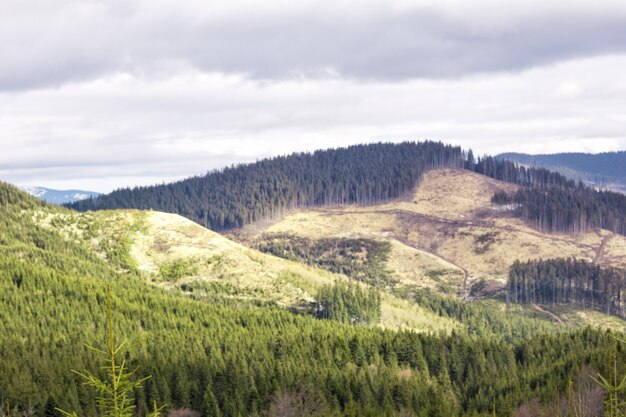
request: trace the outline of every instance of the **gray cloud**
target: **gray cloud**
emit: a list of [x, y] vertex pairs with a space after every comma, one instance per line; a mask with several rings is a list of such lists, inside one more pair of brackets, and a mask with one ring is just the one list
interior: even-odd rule
[[622, 103], [626, 92], [626, 55], [612, 55], [573, 61], [521, 72], [484, 75], [454, 79], [427, 79], [398, 82], [378, 81], [365, 83], [352, 79], [320, 79], [257, 81], [241, 76], [209, 74], [190, 70], [167, 76], [124, 74], [52, 88], [0, 94], [0, 178], [22, 184], [67, 188], [87, 188], [102, 192], [126, 185], [154, 183], [198, 174], [233, 163], [250, 161], [267, 156], [381, 140], [389, 141], [435, 139], [474, 148], [478, 153], [496, 153], [505, 151], [550, 152], [569, 150], [596, 152], [626, 148], [626, 112]]
[[457, 0], [231, 0], [227, 2], [139, 0], [1, 0], [0, 13], [0, 179], [22, 184], [107, 191], [117, 187], [174, 180], [231, 164], [269, 156], [365, 142], [434, 139], [473, 148], [480, 154], [506, 151], [547, 152], [570, 150], [595, 152], [626, 148], [626, 4], [621, 0], [474, 0], [470, 2]]
[[[244, 74], [254, 79], [269, 80], [304, 77], [335, 77], [365, 80], [403, 80], [417, 78], [449, 78], [496, 71], [516, 71], [569, 59], [626, 51], [626, 10], [616, 2], [584, 5], [576, 1], [555, 9], [530, 3], [524, 9], [521, 2], [481, 2], [460, 2], [451, 8], [423, 2], [411, 7], [393, 9], [394, 2], [371, 1], [347, 2], [353, 7], [335, 8], [321, 0], [318, 7], [290, 7], [279, 1], [270, 1], [261, 8], [258, 2], [248, 2], [238, 9], [236, 0], [230, 9], [216, 9], [207, 2], [180, 1], [175, 9], [166, 2], [133, 0], [109, 2], [90, 0], [79, 2], [55, 0], [40, 11], [36, 2], [7, 0], [0, 7], [0, 90], [19, 90], [81, 81], [119, 72], [142, 74], [168, 74], [191, 68], [207, 72]], [[479, 11], [471, 10], [464, 3], [476, 5]], [[604, 7], [603, 14], [593, 11]]]

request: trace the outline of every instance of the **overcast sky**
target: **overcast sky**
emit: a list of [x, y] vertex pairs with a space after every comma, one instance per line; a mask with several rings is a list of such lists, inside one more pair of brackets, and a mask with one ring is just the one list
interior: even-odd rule
[[0, 179], [17, 184], [108, 191], [121, 186], [158, 183], [202, 173], [215, 168], [279, 154], [367, 142], [434, 139], [491, 154], [507, 151], [538, 153], [577, 151], [597, 152], [626, 149], [626, 2], [622, 0], [386, 0], [261, 0], [101, 0], [0, 0]]

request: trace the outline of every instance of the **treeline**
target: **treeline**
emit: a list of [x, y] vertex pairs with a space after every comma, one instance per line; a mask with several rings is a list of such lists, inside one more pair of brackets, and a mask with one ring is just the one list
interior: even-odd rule
[[384, 286], [391, 283], [393, 279], [391, 274], [386, 265], [391, 247], [390, 242], [364, 238], [332, 238], [312, 239], [292, 234], [274, 234], [263, 235], [255, 241], [254, 246], [257, 250], [283, 258], [316, 266], [337, 273], [344, 274], [359, 281], [375, 286]]
[[504, 159], [522, 164], [542, 167], [561, 172], [570, 178], [591, 181], [595, 183], [619, 183], [624, 185], [626, 178], [626, 151], [608, 152], [595, 154], [583, 153], [561, 153], [555, 154], [533, 155], [514, 153], [509, 153], [498, 155], [498, 159]]
[[508, 300], [513, 303], [530, 303], [560, 305], [570, 305], [583, 308], [594, 309], [609, 314], [625, 317], [625, 311], [622, 299], [626, 276], [624, 271], [612, 268], [604, 268], [585, 260], [566, 258], [544, 260], [533, 260], [525, 262], [517, 261], [511, 266], [507, 286]]
[[467, 169], [481, 174], [497, 180], [516, 184], [527, 187], [541, 189], [543, 190], [557, 187], [569, 189], [577, 187], [577, 183], [556, 172], [550, 171], [543, 168], [521, 166], [509, 161], [487, 156], [478, 159], [475, 162], [470, 150], [465, 166]]
[[479, 337], [488, 337], [502, 340], [508, 343], [517, 343], [521, 340], [529, 340], [539, 335], [559, 332], [558, 328], [544, 318], [538, 317], [536, 311], [522, 308], [509, 308], [503, 311], [500, 304], [491, 300], [478, 300], [471, 302], [464, 302], [455, 297], [441, 295], [426, 289], [406, 287], [397, 288], [396, 294], [402, 297], [415, 300], [418, 305], [437, 314], [442, 317], [447, 317], [458, 321], [467, 334]]
[[626, 195], [607, 191], [597, 191], [584, 186], [573, 188], [566, 188], [553, 187], [546, 190], [527, 188], [521, 188], [511, 195], [500, 191], [493, 196], [492, 201], [497, 204], [518, 204], [517, 214], [539, 230], [550, 232], [568, 232], [572, 233], [583, 232], [595, 228], [602, 228], [619, 234], [626, 235]]
[[560, 174], [540, 168], [518, 166], [509, 161], [487, 157], [474, 164], [468, 163], [467, 168], [496, 179], [524, 186], [514, 193], [496, 192], [491, 200], [496, 204], [518, 204], [517, 214], [535, 227], [542, 231], [576, 233], [595, 228], [603, 228], [626, 236], [626, 195], [609, 191], [599, 191], [569, 179]]
[[236, 228], [260, 220], [273, 217], [293, 208], [347, 203], [372, 204], [399, 197], [414, 189], [425, 172], [431, 169], [444, 167], [463, 168], [503, 181], [527, 187], [512, 195], [494, 195], [494, 203], [518, 203], [523, 209], [518, 214], [543, 231], [575, 232], [600, 227], [622, 234], [626, 233], [626, 196], [617, 193], [596, 191], [555, 172], [540, 168], [519, 166], [512, 162], [487, 156], [475, 160], [473, 152], [435, 142], [405, 142], [400, 144], [378, 143], [283, 156], [228, 168], [169, 184], [121, 189], [106, 195], [73, 203], [68, 206], [79, 211], [124, 208], [149, 209], [177, 213], [213, 230], [222, 230]]
[[347, 283], [338, 282], [333, 285], [326, 285], [321, 287], [318, 291], [316, 298], [316, 316], [320, 318], [334, 320], [344, 323], [356, 325], [359, 324], [373, 324], [378, 322], [380, 317], [381, 302], [380, 293], [374, 287], [363, 288], [360, 286]]
[[236, 166], [169, 184], [152, 186], [121, 189], [94, 199], [80, 201], [67, 206], [80, 211], [123, 208], [150, 209], [180, 214], [214, 231], [240, 227], [258, 220], [271, 217], [293, 208], [346, 203], [371, 204], [399, 197], [412, 190], [427, 170], [439, 167], [463, 167], [467, 155], [459, 148], [436, 142], [406, 142], [401, 144], [379, 143], [305, 153], [300, 153], [263, 160], [254, 163]]

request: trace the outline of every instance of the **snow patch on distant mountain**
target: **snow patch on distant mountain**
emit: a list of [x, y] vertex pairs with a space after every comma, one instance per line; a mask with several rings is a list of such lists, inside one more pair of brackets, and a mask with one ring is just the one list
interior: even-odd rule
[[46, 189], [38, 187], [33, 187], [26, 186], [22, 187], [19, 187], [24, 191], [25, 191], [31, 195], [40, 198], [46, 194]]
[[97, 197], [100, 193], [90, 191], [76, 190], [58, 190], [41, 187], [24, 186], [20, 188], [31, 195], [50, 203], [61, 204], [69, 203], [82, 200], [93, 197]]

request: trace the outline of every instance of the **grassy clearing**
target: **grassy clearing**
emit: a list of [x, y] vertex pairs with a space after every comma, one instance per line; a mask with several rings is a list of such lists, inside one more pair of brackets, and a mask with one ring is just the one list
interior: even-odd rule
[[620, 333], [626, 332], [626, 322], [617, 317], [608, 315], [594, 310], [582, 310], [569, 306], [554, 306], [552, 307], [547, 307], [547, 309], [560, 317], [569, 325], [582, 327], [587, 326], [598, 327], [611, 330]]
[[146, 213], [138, 210], [110, 211], [104, 211], [80, 213], [60, 209], [56, 211], [36, 212], [33, 217], [38, 224], [60, 232], [67, 240], [87, 243], [92, 250], [119, 270], [135, 271], [138, 266], [135, 259], [131, 256], [131, 248], [134, 235], [141, 232], [145, 229], [145, 223]]

